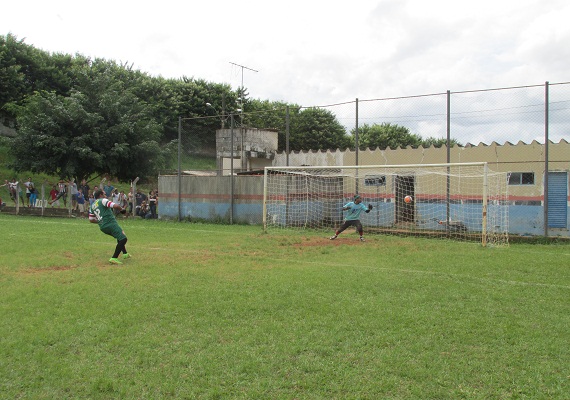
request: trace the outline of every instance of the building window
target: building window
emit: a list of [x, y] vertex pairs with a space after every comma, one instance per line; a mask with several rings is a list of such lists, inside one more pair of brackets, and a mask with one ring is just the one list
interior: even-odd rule
[[365, 186], [386, 186], [386, 176], [382, 175], [366, 175], [364, 181]]
[[534, 185], [534, 173], [532, 172], [511, 172], [508, 176], [508, 184], [511, 185]]

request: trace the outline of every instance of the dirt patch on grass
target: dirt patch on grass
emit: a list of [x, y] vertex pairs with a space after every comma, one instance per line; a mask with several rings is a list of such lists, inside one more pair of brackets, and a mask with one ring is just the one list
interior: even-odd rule
[[71, 270], [79, 267], [77, 266], [52, 266], [48, 267], [36, 268], [31, 268], [23, 270], [22, 273], [27, 274], [33, 274], [44, 273], [54, 271], [64, 271]]
[[328, 245], [338, 246], [341, 245], [353, 245], [362, 244], [359, 240], [358, 236], [352, 237], [339, 237], [335, 240], [331, 240], [327, 237], [310, 237], [302, 239], [299, 243], [293, 243], [292, 246], [297, 247], [313, 247], [318, 246], [320, 247]]

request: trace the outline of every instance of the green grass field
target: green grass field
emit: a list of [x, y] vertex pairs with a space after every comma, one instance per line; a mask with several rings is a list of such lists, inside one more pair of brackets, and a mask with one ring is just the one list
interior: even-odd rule
[[263, 233], [258, 226], [229, 226], [137, 220], [119, 221], [130, 239], [126, 247], [134, 257], [121, 266], [107, 264], [116, 243], [85, 220], [0, 215], [3, 244], [0, 256], [0, 397], [4, 399], [569, 399], [570, 387], [570, 246], [514, 244], [504, 248], [483, 248], [477, 244], [371, 235], [364, 244], [348, 231], [332, 243], [325, 235], [308, 232]]

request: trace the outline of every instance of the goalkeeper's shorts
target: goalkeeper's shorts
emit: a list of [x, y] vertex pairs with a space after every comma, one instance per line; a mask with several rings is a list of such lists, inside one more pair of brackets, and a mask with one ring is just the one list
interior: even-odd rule
[[359, 232], [363, 230], [363, 227], [360, 221], [361, 220], [345, 220], [341, 227], [339, 228], [339, 232], [341, 232], [351, 226], [355, 226], [356, 228]]

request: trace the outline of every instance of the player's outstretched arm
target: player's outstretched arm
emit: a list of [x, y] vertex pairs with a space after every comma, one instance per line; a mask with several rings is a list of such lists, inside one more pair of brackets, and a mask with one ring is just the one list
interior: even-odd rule
[[120, 213], [124, 214], [126, 213], [126, 209], [124, 208], [120, 205], [116, 203], [114, 203], [113, 206], [113, 208], [119, 210], [120, 212]]

